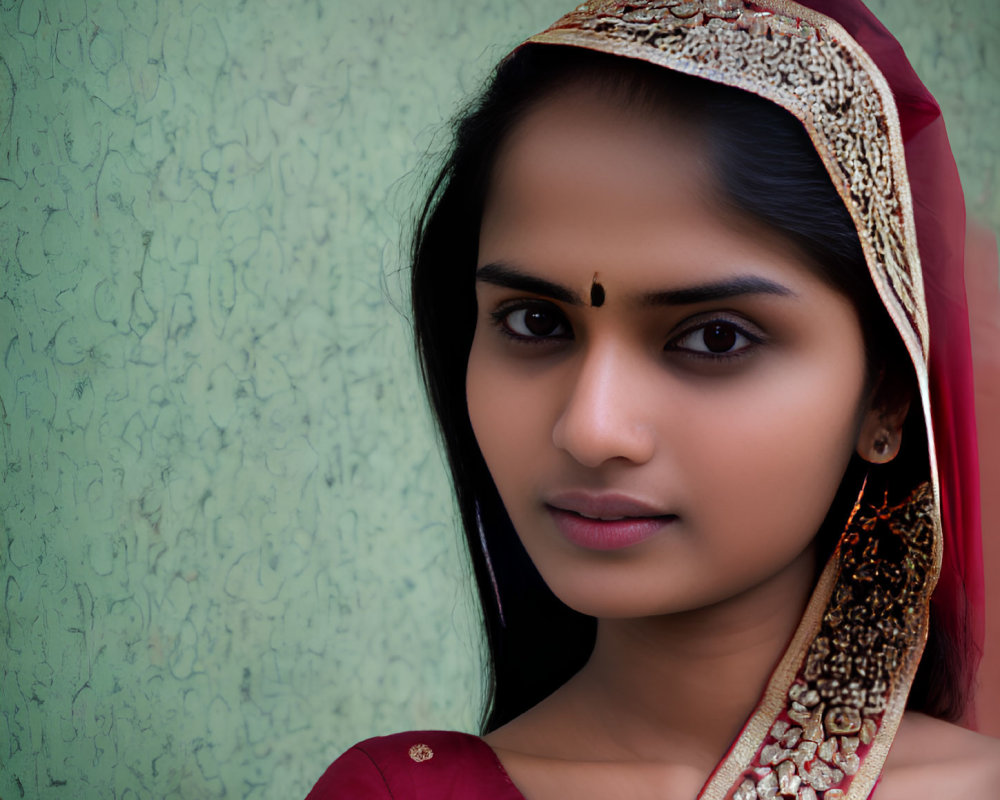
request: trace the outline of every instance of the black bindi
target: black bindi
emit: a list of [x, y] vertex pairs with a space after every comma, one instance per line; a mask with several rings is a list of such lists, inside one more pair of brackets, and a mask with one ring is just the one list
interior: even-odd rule
[[605, 291], [603, 286], [597, 279], [597, 273], [595, 273], [590, 292], [590, 303], [592, 307], [599, 307], [603, 305], [605, 301]]

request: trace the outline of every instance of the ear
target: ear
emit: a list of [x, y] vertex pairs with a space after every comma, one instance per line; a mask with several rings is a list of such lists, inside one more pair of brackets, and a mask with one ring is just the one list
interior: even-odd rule
[[897, 399], [891, 408], [874, 402], [863, 418], [857, 442], [856, 451], [861, 458], [871, 463], [882, 464], [892, 461], [897, 455], [901, 446], [903, 425], [910, 407], [910, 397]]

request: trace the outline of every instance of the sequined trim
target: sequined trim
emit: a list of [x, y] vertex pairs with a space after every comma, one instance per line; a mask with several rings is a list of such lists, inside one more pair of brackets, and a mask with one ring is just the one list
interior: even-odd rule
[[859, 504], [830, 564], [837, 572], [818, 621], [807, 614], [803, 624], [811, 627], [810, 644], [790, 679], [778, 671], [767, 692], [784, 698], [777, 712], [755, 721], [770, 726], [749, 760], [730, 759], [718, 768], [703, 797], [731, 797], [735, 800], [784, 797], [800, 800], [867, 799], [883, 762], [882, 744], [893, 736], [903, 710], [898, 687], [910, 685], [927, 632], [927, 605], [934, 583], [934, 499], [929, 484], [924, 484], [902, 503], [892, 506], [883, 501], [877, 506]]

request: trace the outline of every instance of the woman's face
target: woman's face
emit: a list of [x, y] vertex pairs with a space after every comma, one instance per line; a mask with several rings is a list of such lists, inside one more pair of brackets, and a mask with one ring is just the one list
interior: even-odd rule
[[548, 585], [568, 606], [597, 617], [635, 617], [684, 611], [731, 599], [792, 571], [813, 574], [812, 541], [836, 493], [866, 414], [866, 366], [860, 324], [850, 301], [820, 280], [797, 253], [776, 236], [725, 213], [711, 201], [712, 184], [696, 131], [646, 111], [633, 111], [583, 88], [569, 90], [535, 108], [513, 131], [499, 154], [482, 221], [477, 270], [478, 318], [467, 371], [467, 403], [476, 438], [518, 535]]

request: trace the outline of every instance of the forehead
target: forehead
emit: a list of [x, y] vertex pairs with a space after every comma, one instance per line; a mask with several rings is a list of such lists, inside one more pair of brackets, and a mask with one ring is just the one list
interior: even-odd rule
[[739, 261], [753, 252], [757, 258], [779, 250], [784, 257], [793, 249], [779, 235], [737, 213], [721, 201], [698, 127], [666, 110], [653, 111], [632, 105], [585, 86], [574, 86], [536, 106], [514, 128], [498, 154], [485, 204], [480, 235], [479, 265], [499, 261], [535, 268], [571, 267], [584, 273], [596, 271], [607, 277], [625, 267], [650, 273], [644, 277], [662, 283], [664, 268], [682, 264], [692, 272], [713, 265], [733, 273], [742, 271]]
[[708, 195], [709, 184], [705, 153], [693, 128], [663, 110], [657, 113], [639, 108], [596, 88], [578, 84], [540, 102], [514, 127], [498, 153], [487, 196], [486, 211], [495, 216], [520, 209], [526, 217], [541, 209], [550, 213], [558, 209], [548, 207], [553, 199], [569, 218], [585, 209], [593, 210], [592, 189], [600, 185], [605, 192], [617, 187], [624, 190], [615, 199], [619, 208], [634, 217], [644, 210], [641, 204], [645, 192], [664, 182], [682, 185], [693, 202]]

